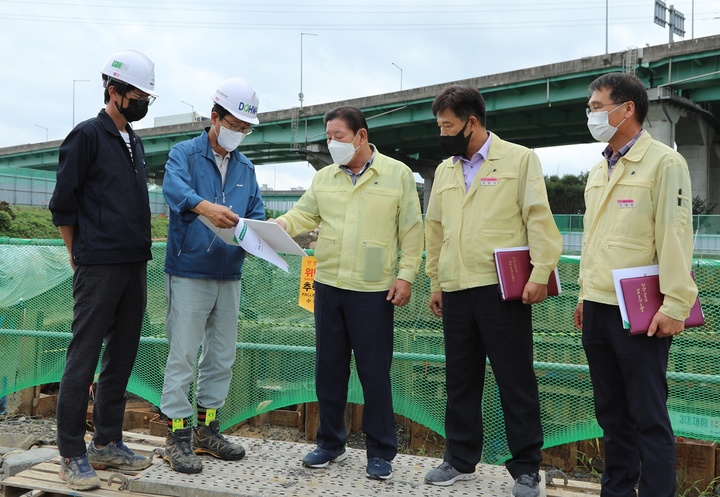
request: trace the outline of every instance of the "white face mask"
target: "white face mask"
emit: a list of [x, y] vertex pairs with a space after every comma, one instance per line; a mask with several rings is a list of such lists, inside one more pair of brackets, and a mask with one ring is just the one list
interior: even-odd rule
[[217, 135], [217, 141], [219, 146], [228, 152], [234, 151], [244, 139], [247, 135], [239, 131], [233, 131], [221, 125], [220, 126], [220, 131]]
[[622, 107], [625, 104], [621, 104], [611, 111], [597, 111], [589, 113], [587, 125], [591, 134], [595, 140], [606, 143], [610, 141], [621, 124], [625, 123], [625, 119], [616, 127], [611, 126], [609, 123], [609, 114]]
[[354, 156], [356, 149], [353, 144], [357, 135], [356, 135], [352, 142], [340, 142], [332, 139], [328, 145], [328, 150], [334, 162], [340, 165], [347, 165]]

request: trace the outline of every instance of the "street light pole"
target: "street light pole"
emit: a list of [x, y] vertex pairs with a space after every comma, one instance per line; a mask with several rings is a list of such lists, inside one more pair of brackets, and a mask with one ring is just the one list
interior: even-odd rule
[[45, 130], [46, 142], [48, 142], [48, 128], [45, 127], [37, 124], [34, 125]]
[[300, 89], [299, 96], [300, 106], [302, 109], [304, 96], [303, 91], [303, 36], [318, 36], [317, 34], [301, 32], [300, 58]]
[[400, 91], [402, 91], [403, 70], [402, 68], [393, 62], [391, 62], [392, 65], [396, 67], [400, 70]]
[[74, 129], [75, 123], [75, 86], [76, 82], [88, 82], [90, 81], [85, 79], [82, 79], [78, 80], [73, 80], [73, 93], [72, 108], [73, 106], [72, 113], [72, 126]]
[[193, 114], [194, 116], [194, 106], [191, 104], [187, 102], [181, 100], [181, 103], [183, 103], [191, 107], [191, 111]]
[[609, 14], [609, 5], [608, 7], [609, 0], [606, 0], [605, 10], [606, 15], [605, 38], [606, 38], [605, 42], [605, 52], [606, 56], [609, 52], [608, 51], [608, 34]]

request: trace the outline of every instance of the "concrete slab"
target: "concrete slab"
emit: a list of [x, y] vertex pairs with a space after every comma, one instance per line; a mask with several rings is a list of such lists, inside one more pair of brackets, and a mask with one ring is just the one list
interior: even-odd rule
[[128, 479], [128, 490], [133, 492], [168, 495], [179, 497], [223, 497], [232, 495], [238, 497], [273, 496], [364, 496], [397, 497], [410, 495], [420, 497], [464, 496], [503, 497], [511, 496], [513, 481], [503, 466], [479, 465], [476, 480], [459, 482], [449, 487], [428, 486], [423, 480], [425, 473], [440, 463], [440, 459], [416, 456], [398, 455], [393, 463], [393, 476], [387, 481], [370, 480], [365, 475], [366, 459], [365, 450], [348, 449], [348, 459], [323, 469], [309, 469], [302, 466], [301, 459], [314, 446], [306, 444], [235, 437], [227, 437], [244, 445], [248, 455], [242, 461], [232, 462], [221, 461], [208, 457], [203, 457], [203, 471], [196, 475], [186, 475], [174, 472], [167, 464], [156, 464], [134, 477]]

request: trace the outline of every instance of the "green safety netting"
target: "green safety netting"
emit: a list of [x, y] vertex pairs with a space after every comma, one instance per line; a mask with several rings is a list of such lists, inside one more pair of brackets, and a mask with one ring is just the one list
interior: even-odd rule
[[[290, 265], [289, 273], [249, 255], [243, 270], [241, 312], [238, 328], [238, 353], [229, 398], [220, 415], [223, 428], [270, 410], [316, 400], [314, 389], [314, 331], [312, 314], [297, 306], [301, 258], [287, 255]], [[66, 251], [61, 241], [0, 239], [0, 347], [4, 357], [0, 364], [0, 396], [33, 386], [61, 380], [72, 317], [71, 274]], [[578, 257], [564, 256], [558, 264], [564, 293], [533, 308], [536, 371], [539, 384], [546, 447], [597, 437], [602, 434], [594, 419], [591, 386], [579, 332], [572, 327], [572, 312], [576, 304]], [[673, 340], [669, 370], [669, 407], [676, 435], [720, 442], [720, 339], [716, 325], [720, 316], [720, 262], [696, 259], [694, 269], [707, 324], [701, 328], [691, 329]], [[394, 411], [442, 434], [445, 402], [443, 341], [440, 321], [428, 309], [429, 283], [421, 269], [410, 304], [395, 311], [395, 353], [392, 371]], [[167, 347], [164, 331], [165, 305], [163, 268], [165, 244], [156, 242], [148, 269], [148, 302], [139, 353], [128, 390], [156, 405], [160, 400]], [[483, 462], [500, 463], [508, 457], [497, 385], [489, 368], [485, 387], [484, 412], [486, 441]], [[357, 375], [353, 370], [348, 401], [362, 404], [362, 392]]]

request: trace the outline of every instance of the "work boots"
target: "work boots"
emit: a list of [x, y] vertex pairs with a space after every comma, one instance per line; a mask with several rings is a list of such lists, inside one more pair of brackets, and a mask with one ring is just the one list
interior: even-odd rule
[[163, 459], [169, 463], [173, 470], [181, 473], [192, 474], [202, 472], [202, 463], [200, 459], [193, 450], [192, 445], [192, 427], [187, 428], [179, 429], [168, 433], [166, 440], [165, 452]]
[[208, 454], [219, 459], [231, 461], [236, 461], [242, 459], [245, 455], [245, 450], [241, 445], [228, 441], [219, 431], [219, 421], [215, 420], [206, 425], [200, 425], [194, 428], [194, 442], [196, 454]]

